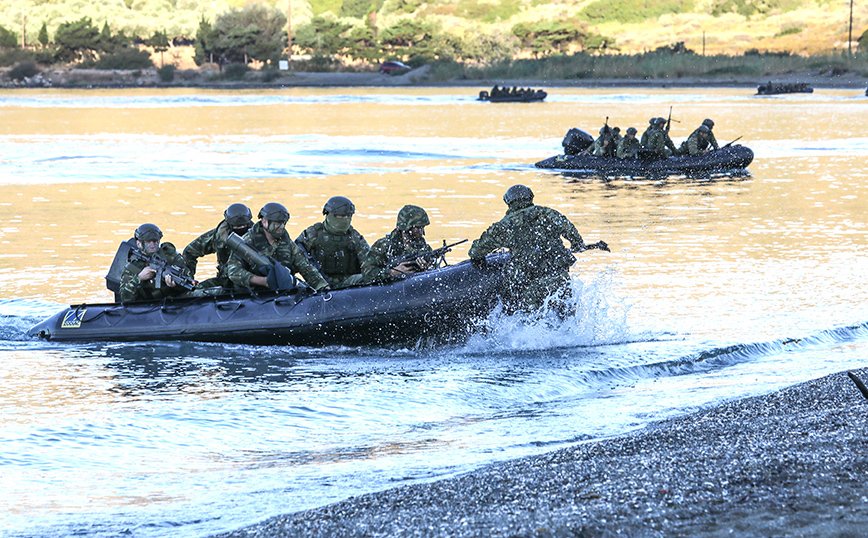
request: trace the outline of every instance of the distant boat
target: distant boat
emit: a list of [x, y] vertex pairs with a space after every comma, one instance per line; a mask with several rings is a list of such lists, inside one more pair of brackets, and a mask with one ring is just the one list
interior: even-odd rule
[[771, 95], [793, 93], [813, 93], [813, 89], [808, 83], [774, 83], [770, 81], [766, 84], [760, 84], [757, 88], [757, 95]]
[[500, 88], [496, 86], [489, 92], [484, 90], [479, 92], [478, 100], [482, 101], [497, 102], [527, 102], [542, 101], [547, 97], [547, 93], [542, 90], [535, 90], [528, 88], [514, 89]]

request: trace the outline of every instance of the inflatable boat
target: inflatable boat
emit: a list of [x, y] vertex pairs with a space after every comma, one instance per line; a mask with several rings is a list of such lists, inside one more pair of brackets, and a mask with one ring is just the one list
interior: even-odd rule
[[557, 155], [535, 163], [536, 168], [594, 172], [604, 175], [655, 176], [717, 172], [723, 172], [746, 169], [753, 159], [754, 155], [752, 149], [739, 145], [732, 145], [697, 156], [675, 156], [663, 159], [625, 159], [588, 155]]
[[460, 341], [473, 331], [476, 325], [487, 317], [499, 302], [502, 294], [502, 268], [509, 254], [497, 253], [488, 256], [485, 266], [467, 261], [412, 275], [406, 278], [386, 283], [340, 289], [324, 293], [314, 293], [308, 289], [294, 289], [280, 292], [246, 293], [235, 292], [222, 295], [168, 299], [162, 301], [71, 305], [30, 329], [29, 335], [57, 342], [98, 341], [143, 341], [176, 340], [264, 345], [324, 346], [329, 345], [413, 345], [427, 339], [436, 342]]

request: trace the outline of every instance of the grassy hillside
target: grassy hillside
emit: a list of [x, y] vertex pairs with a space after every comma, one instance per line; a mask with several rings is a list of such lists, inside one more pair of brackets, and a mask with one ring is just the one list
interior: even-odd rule
[[[802, 54], [826, 54], [847, 50], [849, 3], [834, 0], [599, 0], [281, 0], [1, 0], [0, 5], [0, 26], [14, 33], [20, 43], [23, 28], [28, 44], [36, 43], [38, 34], [44, 23], [51, 37], [60, 23], [90, 17], [99, 28], [107, 22], [113, 32], [124, 31], [127, 35], [148, 36], [159, 29], [171, 36], [194, 37], [201, 17], [213, 21], [216, 14], [255, 1], [289, 11], [291, 1], [292, 28], [303, 26], [314, 16], [326, 13], [361, 26], [364, 20], [384, 29], [404, 16], [432, 21], [442, 32], [464, 37], [478, 35], [508, 35], [516, 24], [545, 20], [560, 21], [577, 17], [586, 23], [591, 31], [613, 39], [615, 52], [637, 53], [680, 42], [696, 52], [709, 54], [739, 54], [752, 49], [774, 52], [785, 51]], [[853, 11], [853, 36], [854, 42], [868, 27], [868, 3], [858, 2]]]

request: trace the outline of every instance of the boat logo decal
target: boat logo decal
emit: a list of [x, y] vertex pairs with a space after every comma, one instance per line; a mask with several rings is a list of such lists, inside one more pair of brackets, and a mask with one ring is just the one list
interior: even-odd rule
[[66, 312], [64, 316], [61, 324], [61, 328], [80, 328], [86, 309], [82, 309], [70, 310]]

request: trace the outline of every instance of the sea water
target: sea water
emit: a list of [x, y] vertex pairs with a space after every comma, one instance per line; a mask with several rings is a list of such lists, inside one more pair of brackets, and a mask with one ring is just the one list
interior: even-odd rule
[[[220, 92], [189, 90], [0, 91], [0, 450], [0, 536], [197, 537], [228, 531], [274, 516], [396, 486], [455, 476], [492, 462], [540, 453], [629, 431], [665, 418], [867, 364], [868, 189], [865, 172], [867, 100], [862, 91], [818, 91], [811, 95], [756, 99], [752, 89], [551, 89], [544, 103], [498, 104], [476, 102], [477, 89], [360, 89]], [[116, 248], [141, 222], [155, 222], [179, 248], [218, 223], [227, 204], [243, 201], [255, 212], [268, 201], [279, 201], [289, 207], [291, 235], [322, 219], [321, 207], [331, 195], [349, 196], [358, 208], [352, 224], [371, 242], [391, 231], [399, 207], [411, 202], [429, 210], [428, 242], [475, 238], [505, 212], [501, 194], [515, 182], [531, 186], [538, 202], [567, 214], [589, 243], [604, 239], [613, 252], [583, 252], [572, 273], [579, 313], [573, 318], [508, 316], [495, 310], [483, 331], [459, 345], [432, 348], [428, 345], [310, 348], [177, 342], [56, 344], [27, 337], [29, 327], [70, 303], [109, 301], [103, 278]], [[577, 177], [535, 169], [532, 163], [560, 152], [560, 140], [571, 126], [595, 133], [608, 115], [610, 126], [644, 128], [650, 116], [666, 116], [671, 106], [676, 144], [710, 116], [721, 144], [738, 137], [757, 154], [747, 173], [703, 178], [623, 178]], [[210, 258], [199, 264], [200, 279], [215, 270]], [[466, 257], [467, 243], [449, 254], [451, 263]]]

